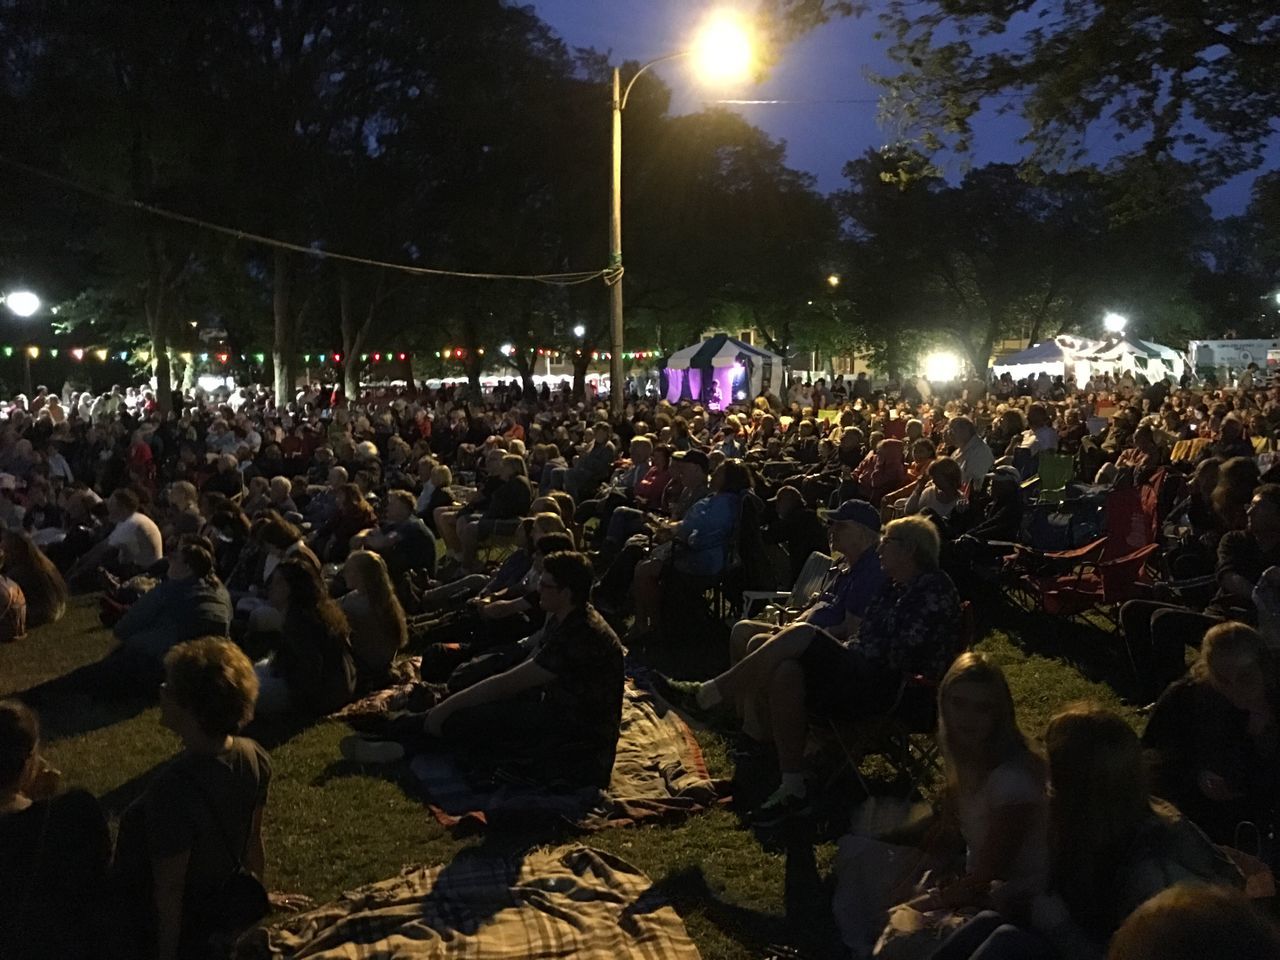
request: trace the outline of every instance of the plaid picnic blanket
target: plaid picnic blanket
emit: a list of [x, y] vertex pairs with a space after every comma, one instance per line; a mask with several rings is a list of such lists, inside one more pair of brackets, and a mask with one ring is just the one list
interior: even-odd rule
[[470, 783], [454, 757], [446, 753], [421, 754], [412, 760], [411, 769], [422, 784], [432, 813], [445, 827], [467, 822], [478, 824], [566, 819], [583, 829], [593, 830], [695, 813], [729, 800], [728, 781], [711, 779], [699, 746], [685, 720], [629, 678], [625, 687], [619, 740], [609, 788], [604, 792], [594, 789], [556, 793], [522, 784], [478, 785]]
[[363, 958], [466, 958], [470, 960], [523, 960], [527, 958], [577, 958], [581, 960], [695, 960], [700, 957], [677, 913], [653, 889], [651, 881], [637, 869], [608, 854], [576, 844], [504, 858], [462, 851], [446, 866], [407, 868], [400, 876], [357, 888], [328, 905], [242, 936], [233, 955], [236, 960], [273, 960], [287, 956], [299, 960], [359, 960]]

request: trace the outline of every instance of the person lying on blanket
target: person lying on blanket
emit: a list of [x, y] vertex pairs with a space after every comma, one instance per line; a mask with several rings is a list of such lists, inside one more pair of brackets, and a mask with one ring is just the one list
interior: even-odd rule
[[620, 725], [624, 681], [623, 648], [614, 632], [588, 602], [592, 579], [590, 563], [582, 553], [562, 551], [545, 557], [539, 589], [541, 607], [547, 617], [539, 641], [519, 664], [449, 696], [424, 714], [410, 714], [393, 722], [387, 730], [393, 741], [381, 742], [348, 738], [343, 744], [344, 757], [361, 762], [393, 762], [407, 754], [446, 746], [474, 763], [482, 756], [495, 770], [552, 787], [608, 786]]
[[811, 622], [794, 624], [768, 637], [726, 672], [705, 683], [671, 680], [658, 674], [657, 690], [677, 707], [696, 714], [737, 702], [752, 721], [743, 727], [752, 740], [771, 739], [777, 754], [782, 784], [752, 815], [759, 826], [772, 826], [810, 813], [804, 770], [804, 748], [811, 714], [830, 719], [851, 720], [886, 712], [893, 706], [905, 681], [916, 675], [937, 684], [955, 652], [960, 618], [959, 598], [949, 577], [938, 568], [940, 542], [936, 526], [925, 517], [906, 517], [890, 522], [883, 537], [857, 535], [852, 528], [874, 531], [879, 522], [874, 508], [864, 501], [847, 501], [828, 518], [833, 521], [833, 546], [839, 550], [859, 550], [854, 567], [878, 540], [879, 567], [887, 579], [876, 593], [861, 599], [861, 610], [849, 612], [843, 624], [819, 628]]

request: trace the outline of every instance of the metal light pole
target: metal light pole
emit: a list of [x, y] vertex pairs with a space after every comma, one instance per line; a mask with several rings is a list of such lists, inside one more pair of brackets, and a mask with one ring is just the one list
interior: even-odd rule
[[752, 60], [751, 40], [748, 29], [732, 14], [720, 13], [706, 24], [694, 48], [660, 57], [643, 64], [623, 88], [619, 68], [613, 68], [611, 105], [612, 121], [612, 183], [609, 217], [609, 254], [606, 281], [610, 288], [610, 411], [615, 416], [621, 416], [624, 406], [624, 337], [622, 229], [622, 116], [635, 83], [646, 70], [660, 63], [693, 55], [699, 58], [703, 72], [709, 77], [724, 78], [745, 75]]
[[614, 417], [621, 417], [625, 406], [623, 353], [624, 347], [623, 270], [622, 247], [622, 115], [634, 84], [643, 73], [654, 65], [689, 55], [689, 50], [657, 58], [642, 65], [623, 90], [620, 69], [615, 67], [612, 72], [612, 95], [611, 102], [612, 124], [611, 189], [609, 220], [609, 251], [607, 283], [610, 289], [610, 412]]
[[623, 354], [624, 332], [621, 217], [622, 129], [622, 112], [624, 104], [621, 89], [620, 69], [614, 68], [612, 76], [612, 184], [609, 221], [610, 245], [608, 268], [612, 272], [610, 290], [610, 412], [615, 417], [621, 417], [624, 408], [623, 377]]

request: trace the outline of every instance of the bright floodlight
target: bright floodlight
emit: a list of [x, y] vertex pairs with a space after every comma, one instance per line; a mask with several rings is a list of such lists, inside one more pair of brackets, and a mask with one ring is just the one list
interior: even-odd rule
[[692, 50], [696, 69], [704, 81], [711, 83], [740, 81], [750, 74], [754, 58], [751, 33], [746, 21], [742, 16], [730, 11], [721, 11], [711, 16], [699, 33]]
[[574, 336], [580, 338], [584, 337], [586, 330], [584, 325], [578, 324], [573, 329]]
[[31, 291], [19, 290], [8, 293], [5, 297], [4, 301], [9, 310], [18, 317], [26, 318], [31, 316], [37, 312], [41, 305], [40, 298]]
[[1123, 332], [1127, 325], [1128, 321], [1127, 317], [1113, 312], [1106, 314], [1103, 320], [1104, 330], [1109, 333], [1119, 333]]
[[837, 274], [834, 273], [828, 276], [827, 281], [830, 287], [834, 288], [838, 287], [841, 282], [841, 277]]
[[500, 352], [505, 356], [511, 356], [514, 352], [514, 348], [512, 344], [509, 343], [501, 345]]
[[953, 353], [947, 352], [934, 352], [924, 358], [924, 375], [929, 381], [941, 383], [953, 381], [959, 378], [961, 371], [961, 359]]

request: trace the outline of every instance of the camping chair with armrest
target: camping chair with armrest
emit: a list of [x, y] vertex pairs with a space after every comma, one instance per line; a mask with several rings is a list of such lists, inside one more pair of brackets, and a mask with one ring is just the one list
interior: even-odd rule
[[1021, 600], [1033, 608], [1043, 609], [1042, 582], [1069, 575], [1082, 565], [1095, 564], [1101, 560], [1108, 538], [1102, 537], [1080, 547], [1059, 551], [1044, 551], [1020, 544], [1015, 544], [1013, 552], [1005, 557], [1002, 575], [1003, 592], [1010, 601]]
[[1066, 485], [1075, 478], [1075, 464], [1073, 455], [1054, 452], [1043, 452], [1038, 458], [1037, 470], [1038, 484], [1035, 500], [1039, 503], [1061, 503], [1064, 497]]
[[[858, 767], [869, 756], [881, 756], [896, 774], [922, 797], [939, 780], [942, 768], [940, 748], [936, 740], [938, 683], [921, 676], [908, 676], [903, 679], [892, 706], [882, 714], [854, 721], [820, 718], [814, 729], [817, 739], [832, 739], [840, 749], [835, 768], [825, 782], [829, 788], [848, 768], [869, 796], [870, 791]], [[957, 646], [949, 652], [951, 661], [977, 643], [976, 624], [972, 602], [962, 601]]]
[[1126, 601], [1147, 597], [1152, 580], [1146, 569], [1147, 563], [1159, 548], [1158, 543], [1150, 543], [1122, 557], [1083, 563], [1070, 574], [1040, 578], [1037, 588], [1040, 598], [1040, 606], [1046, 613], [1067, 618], [1078, 617], [1091, 612], [1100, 614], [1113, 624], [1118, 623], [1118, 607]]
[[743, 592], [742, 598], [743, 617], [749, 619], [765, 605], [777, 605], [787, 619], [808, 607], [820, 594], [829, 580], [834, 564], [834, 558], [819, 551], [814, 551], [808, 557], [790, 591], [764, 591], [748, 590]]

